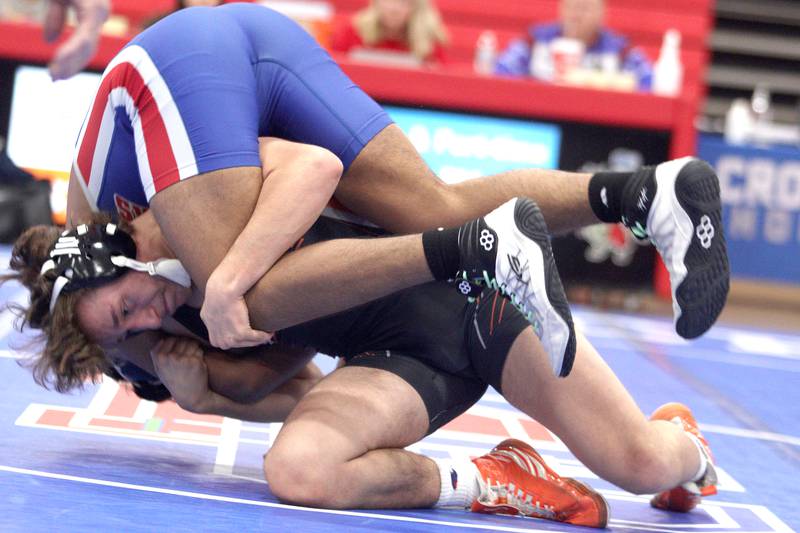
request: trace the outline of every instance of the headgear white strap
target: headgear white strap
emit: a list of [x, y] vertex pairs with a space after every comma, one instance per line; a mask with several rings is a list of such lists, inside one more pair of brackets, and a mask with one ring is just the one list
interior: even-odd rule
[[55, 268], [55, 263], [52, 259], [48, 259], [43, 265], [40, 271], [40, 275], [43, 275], [49, 271]]
[[69, 281], [65, 276], [59, 276], [54, 283], [53, 291], [51, 297], [50, 308], [50, 312], [52, 313], [59, 295], [62, 290]]
[[[66, 231], [59, 238], [50, 254], [51, 259], [48, 259], [41, 267], [40, 276], [55, 268], [55, 261], [51, 258], [63, 255], [79, 255], [80, 251], [78, 247], [78, 239], [74, 237], [68, 237]], [[58, 298], [63, 289], [69, 282], [70, 279], [62, 275], [57, 278], [54, 283], [49, 309], [52, 314]], [[82, 225], [77, 228], [79, 234], [84, 234], [87, 230], [85, 225]], [[71, 276], [71, 271], [65, 272]]]
[[191, 279], [188, 273], [178, 259], [160, 259], [146, 263], [131, 259], [124, 256], [114, 256], [110, 259], [115, 265], [142, 272], [146, 272], [153, 276], [158, 276], [162, 277], [187, 288], [191, 286]]

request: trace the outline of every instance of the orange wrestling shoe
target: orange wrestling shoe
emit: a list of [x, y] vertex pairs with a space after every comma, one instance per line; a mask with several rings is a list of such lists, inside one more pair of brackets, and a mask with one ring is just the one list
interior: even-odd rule
[[530, 445], [515, 439], [506, 439], [487, 454], [473, 460], [480, 473], [480, 494], [471, 507], [472, 512], [527, 516], [584, 526], [605, 528], [608, 520], [608, 504], [601, 495], [582, 483], [571, 478], [563, 478], [550, 469], [539, 454]]
[[660, 493], [653, 497], [650, 503], [654, 507], [665, 510], [687, 512], [696, 507], [700, 503], [702, 496], [710, 496], [717, 493], [717, 478], [713, 463], [713, 459], [708, 442], [699, 430], [698, 425], [689, 408], [683, 404], [672, 402], [659, 407], [651, 416], [650, 420], [663, 420], [672, 422], [679, 425], [699, 444], [708, 462], [706, 472], [701, 479], [685, 483], [678, 487]]

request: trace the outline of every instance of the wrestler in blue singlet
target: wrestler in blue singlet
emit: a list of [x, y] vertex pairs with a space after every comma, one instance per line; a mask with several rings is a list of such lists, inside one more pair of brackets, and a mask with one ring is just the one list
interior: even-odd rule
[[101, 85], [79, 135], [74, 169], [92, 208], [119, 213], [129, 219], [146, 209], [152, 196], [177, 181], [224, 168], [261, 165], [258, 149], [258, 136], [272, 136], [325, 147], [341, 158], [346, 170], [364, 146], [391, 121], [387, 114], [346, 76], [327, 53], [294, 21], [261, 5], [234, 4], [211, 8], [184, 9], [162, 20], [132, 40], [107, 66]]

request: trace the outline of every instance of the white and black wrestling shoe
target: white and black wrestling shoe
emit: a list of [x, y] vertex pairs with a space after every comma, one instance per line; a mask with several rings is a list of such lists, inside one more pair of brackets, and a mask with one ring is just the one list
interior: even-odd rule
[[515, 198], [502, 205], [484, 217], [468, 223], [460, 228], [458, 237], [462, 268], [458, 278], [496, 289], [505, 295], [532, 325], [550, 359], [554, 374], [563, 377], [568, 375], [574, 362], [576, 341], [572, 317], [551, 249], [550, 238], [542, 213], [532, 200], [525, 198]]
[[670, 276], [675, 326], [679, 336], [689, 339], [702, 335], [713, 325], [725, 304], [729, 288], [730, 272], [726, 244], [723, 232], [719, 181], [712, 167], [702, 160], [688, 157], [659, 164], [654, 167], [644, 167], [635, 173], [624, 189], [622, 204], [622, 222], [640, 239], [649, 239], [659, 252]]

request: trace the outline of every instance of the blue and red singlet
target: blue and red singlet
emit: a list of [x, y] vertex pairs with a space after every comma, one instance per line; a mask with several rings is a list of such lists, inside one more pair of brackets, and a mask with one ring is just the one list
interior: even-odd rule
[[328, 54], [297, 23], [266, 7], [250, 4], [231, 4], [213, 8], [190, 8], [173, 13], [133, 39], [108, 65], [78, 137], [73, 169], [92, 208], [117, 213], [129, 219], [145, 210], [156, 193], [183, 179], [219, 169], [246, 166], [261, 166], [257, 141], [259, 136], [272, 136], [325, 147], [341, 158], [346, 170], [364, 146], [392, 121], [385, 112], [344, 74]]

